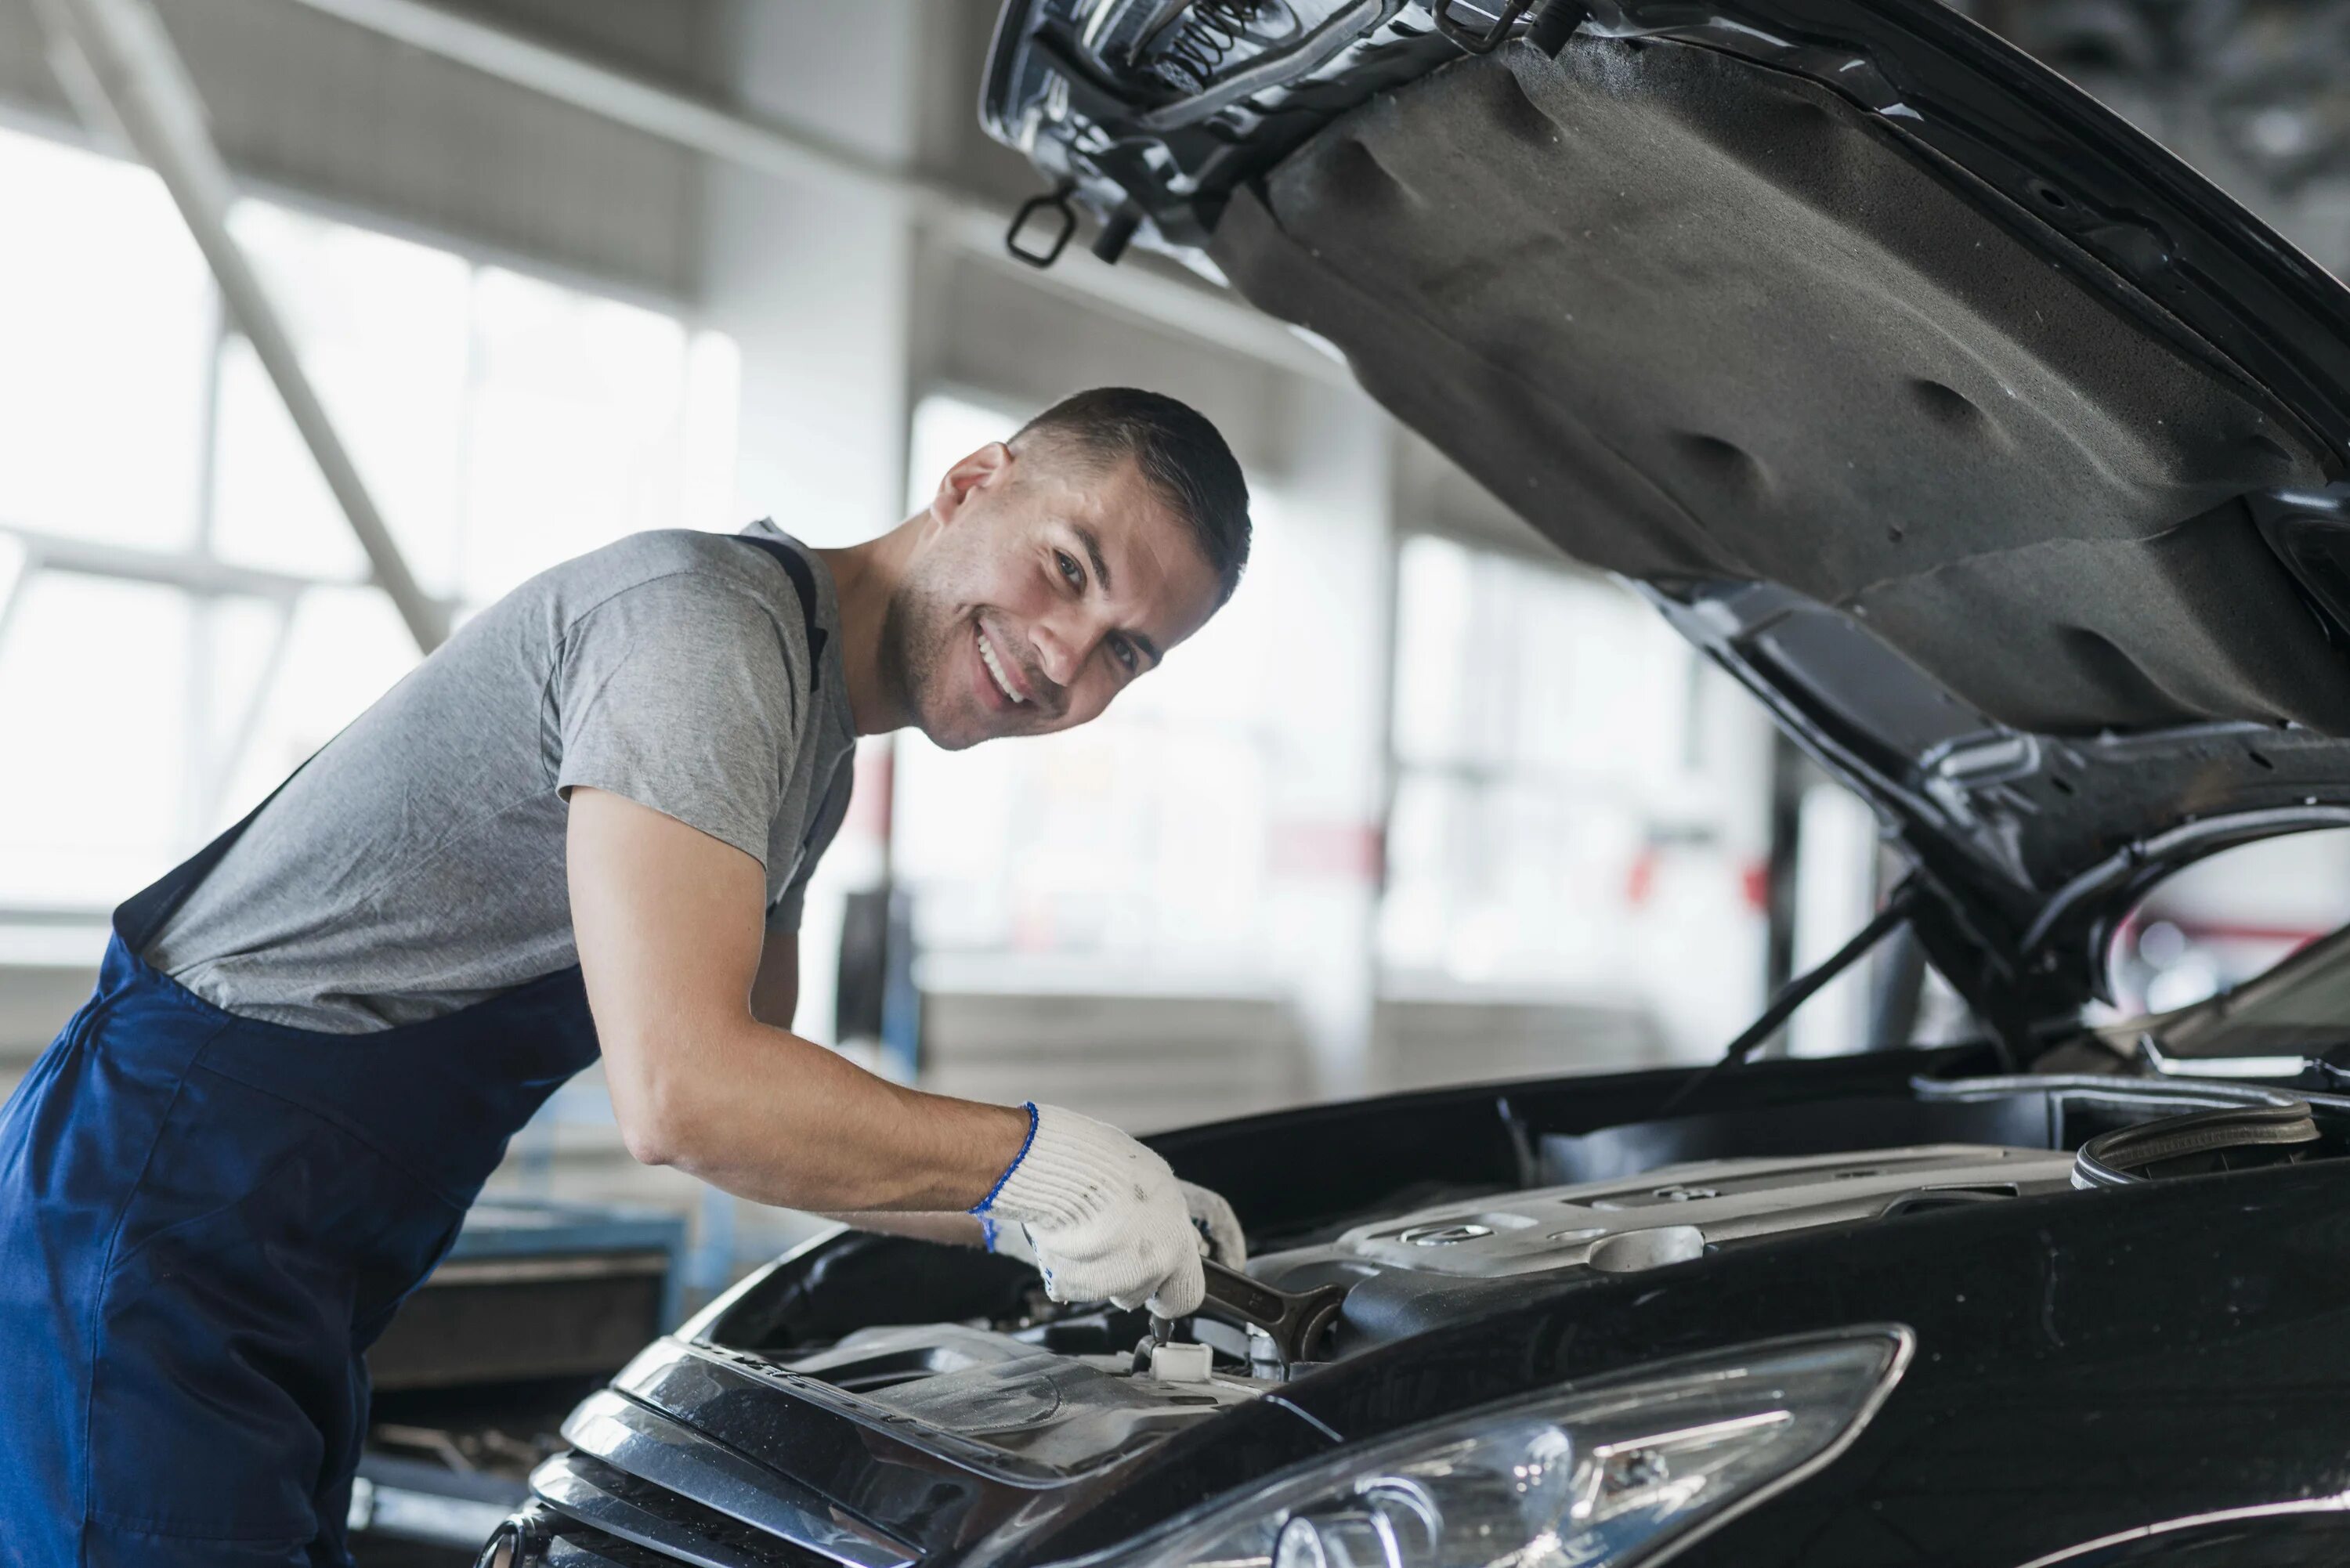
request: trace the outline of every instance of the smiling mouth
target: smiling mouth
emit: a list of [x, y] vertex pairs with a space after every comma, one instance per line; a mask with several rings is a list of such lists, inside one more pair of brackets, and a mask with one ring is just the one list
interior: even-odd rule
[[1022, 704], [1027, 701], [1010, 680], [983, 628], [978, 628], [976, 634], [980, 658], [990, 676], [1010, 701], [1015, 704]]

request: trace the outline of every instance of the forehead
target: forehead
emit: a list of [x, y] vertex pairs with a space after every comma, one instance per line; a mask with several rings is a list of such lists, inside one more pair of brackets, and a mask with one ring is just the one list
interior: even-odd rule
[[1133, 628], [1151, 636], [1164, 650], [1192, 634], [1212, 615], [1220, 601], [1221, 583], [1191, 524], [1161, 497], [1131, 457], [1095, 463], [1076, 455], [1053, 452], [1031, 474], [1039, 516], [1048, 526], [1062, 526], [1099, 546], [1110, 579], [1109, 602]]

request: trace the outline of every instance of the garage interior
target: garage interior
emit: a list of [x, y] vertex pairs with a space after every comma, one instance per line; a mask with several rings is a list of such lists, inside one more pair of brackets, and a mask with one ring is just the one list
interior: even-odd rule
[[[763, 515], [819, 547], [868, 538], [919, 508], [946, 465], [1074, 389], [1122, 383], [1172, 393], [1215, 421], [1248, 471], [1258, 545], [1229, 611], [1099, 723], [1045, 742], [948, 755], [910, 732], [861, 742], [849, 817], [808, 897], [797, 1030], [876, 1070], [958, 1096], [1051, 1100], [1140, 1134], [1326, 1098], [1711, 1059], [1789, 979], [1842, 947], [1892, 884], [1869, 809], [1776, 735], [1762, 708], [1615, 579], [1569, 560], [1370, 399], [1329, 349], [1160, 255], [1070, 254], [1044, 272], [1006, 254], [1005, 227], [1040, 178], [980, 130], [973, 109], [997, 6], [983, 0], [4, 0], [0, 7], [0, 1091], [14, 1084], [90, 990], [110, 908], [242, 815], [467, 616], [542, 568], [643, 528], [733, 529]], [[462, 1244], [377, 1355], [378, 1429], [355, 1518], [361, 1563], [465, 1561], [534, 1456], [496, 1452], [465, 1429], [466, 1402], [524, 1387], [561, 1407], [661, 1329], [822, 1224], [630, 1160], [593, 1070], [560, 1090], [514, 1144]], [[2278, 0], [1976, 0], [1963, 6], [2159, 137], [2337, 275], [2350, 269], [2350, 12]], [[2117, 1016], [2198, 1000], [2350, 919], [2350, 829], [2251, 846], [2158, 888], [2115, 952]], [[1961, 1037], [1970, 1022], [1911, 946], [1898, 940], [1814, 999], [1769, 1049], [1809, 1056]], [[91, 717], [131, 687], [164, 722], [108, 727]]]

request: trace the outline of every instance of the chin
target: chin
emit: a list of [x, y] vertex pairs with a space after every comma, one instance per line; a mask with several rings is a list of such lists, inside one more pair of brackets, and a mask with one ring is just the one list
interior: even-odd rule
[[965, 750], [995, 736], [972, 714], [962, 712], [941, 714], [918, 710], [915, 726], [931, 744], [944, 751], [954, 752]]

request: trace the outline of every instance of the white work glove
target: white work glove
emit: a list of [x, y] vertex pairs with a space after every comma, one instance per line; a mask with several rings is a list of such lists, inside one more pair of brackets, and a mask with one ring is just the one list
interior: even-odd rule
[[[1244, 1266], [1247, 1256], [1245, 1236], [1230, 1204], [1216, 1191], [1178, 1179], [1192, 1226], [1201, 1240], [1203, 1255], [1237, 1271]], [[988, 1251], [1035, 1266], [1037, 1259], [1024, 1225], [1014, 1222], [998, 1223], [991, 1217], [982, 1216], [984, 1245]]]
[[1196, 1312], [1205, 1294], [1199, 1258], [1204, 1252], [1234, 1268], [1245, 1262], [1245, 1242], [1232, 1208], [1213, 1191], [1178, 1180], [1161, 1158], [1119, 1130], [1061, 1107], [1031, 1104], [1032, 1132], [1026, 1146], [972, 1213], [981, 1218], [990, 1249], [1035, 1263], [1054, 1301], [1107, 1301], [1124, 1309], [1146, 1304], [1158, 1315], [1172, 1318]]

